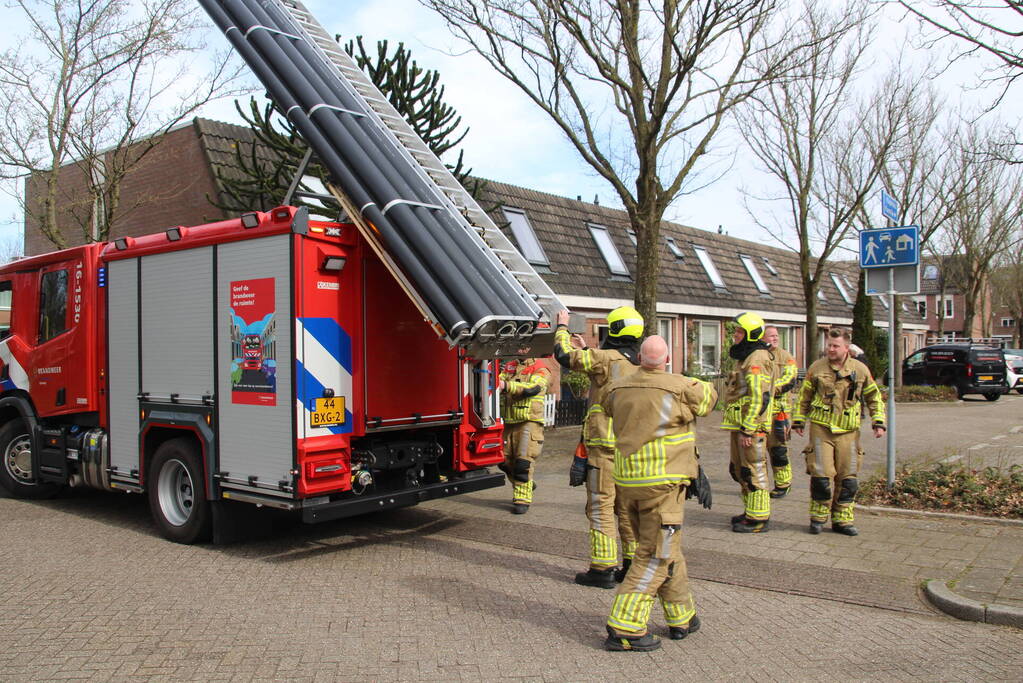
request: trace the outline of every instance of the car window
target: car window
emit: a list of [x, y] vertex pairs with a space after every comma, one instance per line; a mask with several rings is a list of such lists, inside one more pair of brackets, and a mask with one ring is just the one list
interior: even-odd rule
[[68, 270], [56, 270], [42, 274], [40, 288], [39, 328], [38, 337], [38, 343], [42, 344], [67, 330], [67, 294]]
[[1003, 363], [1002, 351], [995, 349], [975, 349], [971, 351], [971, 359], [974, 362], [989, 363]]
[[929, 362], [941, 364], [942, 363], [949, 363], [955, 360], [955, 349], [933, 349], [928, 351], [927, 357]]
[[923, 365], [925, 358], [925, 352], [919, 351], [908, 358], [906, 362], [909, 368], [915, 368]]

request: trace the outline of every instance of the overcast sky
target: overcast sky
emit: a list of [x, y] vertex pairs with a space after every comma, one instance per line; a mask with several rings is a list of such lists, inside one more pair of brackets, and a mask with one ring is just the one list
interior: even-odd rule
[[[476, 175], [559, 195], [592, 201], [596, 195], [603, 205], [621, 206], [609, 185], [595, 174], [581, 159], [559, 131], [525, 96], [495, 73], [483, 61], [470, 54], [451, 55], [461, 48], [440, 20], [413, 0], [368, 0], [360, 1], [304, 0], [328, 32], [350, 38], [362, 34], [369, 45], [380, 39], [406, 43], [421, 66], [439, 70], [447, 102], [456, 108], [470, 132], [463, 143], [465, 159]], [[727, 171], [713, 186], [678, 199], [665, 217], [705, 230], [716, 230], [720, 224], [731, 235], [763, 242], [769, 239], [760, 228], [754, 226], [745, 207], [740, 186], [758, 190], [771, 181], [757, 172], [755, 163], [730, 131], [720, 137], [715, 152], [719, 170]], [[916, 33], [915, 23], [888, 21], [882, 27], [871, 57], [879, 78], [899, 44]], [[941, 89], [952, 101], [962, 98], [961, 83], [971, 82], [978, 63], [962, 65], [940, 78]], [[21, 232], [22, 219], [12, 202], [0, 197], [0, 240]], [[201, 115], [211, 118], [238, 123], [232, 102], [226, 101], [210, 104]], [[1019, 117], [1020, 105], [1006, 105], [1002, 118]], [[224, 38], [211, 30], [210, 43], [222, 47]], [[941, 59], [933, 53], [919, 57], [934, 64]], [[976, 92], [966, 96], [978, 100]]]

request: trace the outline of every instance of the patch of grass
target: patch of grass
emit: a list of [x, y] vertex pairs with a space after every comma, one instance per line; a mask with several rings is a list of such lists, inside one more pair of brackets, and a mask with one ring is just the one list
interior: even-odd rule
[[1023, 518], [1023, 467], [1015, 464], [1007, 468], [988, 467], [981, 470], [967, 468], [960, 464], [939, 463], [931, 465], [905, 465], [896, 472], [895, 485], [890, 491], [887, 487], [885, 475], [878, 474], [862, 482], [858, 499], [865, 504], [924, 510], [951, 512], [1007, 518]]

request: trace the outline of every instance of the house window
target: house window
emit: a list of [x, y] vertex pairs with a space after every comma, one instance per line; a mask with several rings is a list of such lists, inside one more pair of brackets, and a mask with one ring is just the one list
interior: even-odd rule
[[768, 294], [769, 290], [766, 284], [762, 278], [753, 260], [750, 256], [740, 254], [740, 259], [758, 290], [760, 292], [764, 294]]
[[666, 372], [672, 372], [672, 348], [673, 350], [672, 339], [673, 319], [658, 318], [657, 322], [658, 334], [666, 341], [669, 353], [666, 368]]
[[587, 224], [593, 238], [611, 273], [615, 275], [629, 277], [629, 272], [611, 238], [608, 229], [603, 226], [591, 223]]
[[923, 279], [932, 280], [938, 279], [938, 267], [935, 265], [927, 265], [924, 269], [922, 274]]
[[775, 268], [770, 262], [767, 257], [761, 257], [763, 262], [765, 266], [772, 276], [778, 276], [778, 272]]
[[699, 351], [699, 374], [707, 375], [717, 373], [719, 369], [721, 345], [721, 324], [715, 321], [699, 321], [698, 326], [698, 336], [697, 343]]
[[954, 317], [954, 311], [953, 298], [950, 296], [945, 296], [943, 302], [944, 300], [944, 318], [950, 318]]
[[779, 336], [779, 346], [795, 356], [795, 342], [796, 336], [795, 332], [797, 328], [786, 326], [776, 326]]
[[1015, 327], [1015, 319], [1007, 317], [1003, 317], [1000, 321], [1000, 327]]
[[880, 300], [884, 308], [887, 310], [889, 309], [889, 303], [887, 298], [885, 295], [882, 294], [877, 296]]
[[846, 289], [841, 280], [834, 273], [830, 273], [830, 277], [841, 297], [847, 304], [853, 304]]
[[638, 246], [638, 242], [635, 231], [631, 229], [627, 229], [627, 235], [634, 246]]
[[40, 344], [57, 336], [67, 329], [67, 293], [68, 271], [64, 269], [42, 273], [40, 287], [39, 330], [38, 340]]
[[535, 265], [548, 265], [549, 262], [537, 238], [529, 220], [525, 213], [520, 210], [501, 207], [521, 252], [528, 262]]
[[684, 254], [672, 238], [666, 238], [666, 242], [669, 249], [674, 256], [679, 260], [684, 260]]
[[710, 255], [705, 248], [699, 246], [693, 245], [693, 248], [700, 262], [715, 288], [721, 289], [725, 289], [725, 284], [714, 264]]
[[924, 299], [917, 300], [916, 303], [917, 310], [921, 318], [923, 319], [927, 317], [927, 302], [926, 298], [922, 298]]
[[827, 301], [827, 299], [823, 286], [820, 286], [818, 290], [818, 294], [817, 296], [820, 301]]

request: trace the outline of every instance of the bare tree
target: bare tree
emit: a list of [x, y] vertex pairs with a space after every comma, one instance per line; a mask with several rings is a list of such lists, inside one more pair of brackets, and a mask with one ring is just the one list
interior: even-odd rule
[[[955, 211], [938, 236], [942, 252], [959, 256], [959, 276], [956, 283], [964, 296], [964, 332], [972, 333], [974, 318], [979, 313], [984, 314], [992, 268], [1005, 251], [1018, 248], [1020, 241], [1020, 224], [1023, 219], [1023, 167], [992, 160], [987, 152], [991, 146], [1002, 143], [994, 127], [974, 126], [965, 129], [957, 141], [958, 147], [954, 160], [954, 184], [950, 189], [955, 195]], [[985, 314], [984, 324], [990, 323]]]
[[728, 111], [790, 68], [798, 46], [785, 51], [773, 33], [772, 20], [784, 21], [784, 0], [695, 0], [684, 3], [667, 0], [659, 2], [579, 0], [419, 0], [444, 18], [453, 33], [523, 92], [555, 122], [587, 164], [611, 185], [624, 206], [638, 239], [635, 305], [647, 320], [647, 332], [655, 332], [660, 221], [668, 205], [706, 179], [705, 159]]
[[996, 300], [1009, 314], [1015, 322], [1015, 327], [1013, 331], [1013, 348], [1019, 348], [1023, 343], [1023, 250], [1017, 249], [1011, 249], [1005, 251], [998, 260], [998, 264], [992, 273], [991, 279], [993, 292], [997, 293]]
[[18, 236], [13, 235], [9, 235], [0, 239], [0, 265], [6, 264], [19, 259], [23, 256], [22, 241]]
[[[18, 37], [0, 60], [0, 100], [5, 111], [0, 124], [0, 177], [8, 181], [27, 176], [38, 191], [38, 202], [26, 203], [25, 196], [15, 191], [27, 218], [58, 249], [68, 244], [67, 221], [76, 225], [84, 241], [104, 240], [121, 208], [121, 180], [159, 143], [161, 134], [195, 113], [198, 107], [219, 96], [240, 92], [233, 88], [242, 68], [225, 53], [212, 57], [203, 50], [201, 34], [206, 28], [199, 5], [188, 0], [17, 0], [10, 4], [29, 27], [28, 35]], [[62, 167], [73, 166], [77, 191], [62, 184]]]
[[853, 85], [869, 46], [870, 13], [855, 2], [838, 11], [831, 11], [814, 2], [807, 2], [794, 31], [806, 33], [800, 40], [813, 46], [800, 77], [773, 82], [738, 111], [739, 130], [765, 170], [780, 183], [780, 191], [772, 195], [747, 193], [748, 198], [778, 200], [787, 208], [770, 218], [751, 211], [754, 220], [782, 243], [798, 253], [807, 320], [807, 357], [814, 358], [818, 354], [817, 319], [818, 295], [830, 258], [852, 231], [853, 222], [876, 183], [888, 151], [904, 132], [904, 111], [916, 85], [894, 75], [885, 86], [864, 99]]

